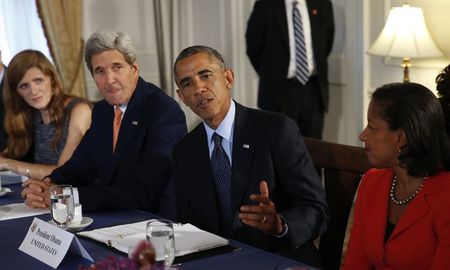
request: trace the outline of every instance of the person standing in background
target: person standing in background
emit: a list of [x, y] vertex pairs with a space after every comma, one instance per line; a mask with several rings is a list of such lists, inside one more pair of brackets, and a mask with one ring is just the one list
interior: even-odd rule
[[324, 123], [324, 114], [328, 107], [329, 93], [327, 60], [331, 52], [334, 38], [334, 20], [332, 6], [330, 0], [257, 0], [247, 24], [246, 38], [247, 54], [260, 80], [259, 84], [258, 103], [259, 108], [284, 114], [296, 121], [300, 128], [303, 136], [321, 139]]
[[5, 116], [4, 112], [3, 91], [3, 83], [6, 71], [6, 66], [3, 64], [1, 54], [1, 50], [0, 53], [0, 151], [3, 151], [6, 145], [7, 137], [7, 135], [4, 126], [4, 116]]

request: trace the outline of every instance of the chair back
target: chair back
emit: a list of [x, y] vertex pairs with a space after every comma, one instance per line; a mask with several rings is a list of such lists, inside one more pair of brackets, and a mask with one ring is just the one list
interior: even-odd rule
[[328, 226], [328, 230], [320, 237], [319, 252], [322, 260], [323, 268], [332, 270], [339, 269], [341, 261], [342, 250], [348, 219], [354, 196], [361, 178], [362, 174], [366, 172], [370, 167], [364, 148], [322, 141], [316, 139], [305, 137], [305, 145], [311, 156], [314, 164], [318, 170], [323, 172], [324, 185], [330, 216], [330, 220]]

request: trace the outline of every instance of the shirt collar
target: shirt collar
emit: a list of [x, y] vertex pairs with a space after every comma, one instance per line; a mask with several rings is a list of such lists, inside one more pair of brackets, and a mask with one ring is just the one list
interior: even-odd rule
[[[126, 113], [125, 112], [127, 108], [127, 104], [122, 104], [119, 108], [121, 109], [122, 113]], [[115, 108], [119, 106], [112, 106], [114, 107], [114, 111], [117, 109]]]
[[207, 135], [208, 143], [211, 143], [213, 133], [215, 132], [221, 136], [224, 139], [230, 142], [230, 144], [233, 140], [233, 133], [234, 127], [235, 113], [236, 109], [235, 108], [235, 104], [233, 100], [231, 100], [230, 105], [230, 107], [225, 117], [216, 130], [211, 129], [205, 122], [203, 122]]

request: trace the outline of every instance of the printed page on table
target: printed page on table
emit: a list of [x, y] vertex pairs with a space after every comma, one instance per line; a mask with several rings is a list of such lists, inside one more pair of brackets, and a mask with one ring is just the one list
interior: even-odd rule
[[5, 170], [1, 171], [0, 172], [0, 176], [2, 185], [18, 184], [23, 182], [27, 179], [28, 179], [27, 177], [20, 175], [11, 171]]
[[0, 207], [0, 221], [3, 220], [13, 219], [31, 216], [33, 216], [50, 213], [49, 209], [37, 209], [31, 208], [27, 206], [23, 203], [14, 203], [16, 204], [12, 204], [2, 205]]
[[[90, 238], [96, 240], [125, 253], [131, 252], [134, 246], [140, 241], [146, 239], [146, 225], [147, 221], [140, 222], [104, 228], [87, 231], [79, 232], [78, 235]], [[221, 246], [227, 245], [230, 242], [226, 239], [211, 233], [199, 229], [191, 224], [174, 224], [175, 246], [175, 256], [180, 256]]]

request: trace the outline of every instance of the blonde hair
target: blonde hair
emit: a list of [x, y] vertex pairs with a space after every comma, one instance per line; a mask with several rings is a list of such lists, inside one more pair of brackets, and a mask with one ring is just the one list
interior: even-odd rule
[[28, 70], [32, 68], [37, 68], [51, 79], [51, 85], [53, 94], [47, 109], [50, 114], [50, 123], [56, 125], [56, 132], [52, 142], [52, 146], [55, 150], [62, 137], [62, 132], [64, 120], [64, 108], [67, 100], [72, 98], [62, 92], [62, 85], [56, 70], [50, 61], [41, 52], [34, 50], [24, 50], [13, 57], [6, 71], [5, 82], [3, 91], [5, 108], [5, 119], [4, 124], [8, 137], [6, 148], [4, 152], [5, 157], [16, 159], [21, 158], [27, 154], [33, 143], [34, 126], [33, 121], [33, 113], [35, 109], [29, 106], [18, 93], [17, 89], [18, 85]]

